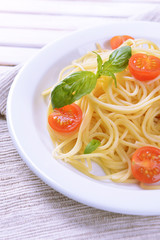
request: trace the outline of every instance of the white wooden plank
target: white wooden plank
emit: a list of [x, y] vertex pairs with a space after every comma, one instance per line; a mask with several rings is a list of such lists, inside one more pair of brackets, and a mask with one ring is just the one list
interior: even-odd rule
[[0, 12], [18, 12], [22, 13], [49, 14], [60, 14], [69, 15], [92, 16], [114, 16], [125, 17], [130, 16], [136, 13], [140, 13], [144, 11], [151, 10], [152, 7], [153, 9], [153, 4], [149, 3], [119, 2], [99, 2], [99, 1], [92, 3], [88, 1], [47, 1], [47, 5], [45, 0], [34, 1], [32, 0], [15, 0], [13, 1], [7, 0], [3, 1], [1, 1], [0, 8]]
[[72, 31], [83, 27], [92, 26], [96, 24], [104, 23], [114, 19], [121, 20], [125, 19], [131, 16], [151, 10], [158, 5], [156, 0], [154, 1], [154, 5], [152, 1], [145, 1], [141, 0], [129, 1], [125, 0], [121, 2], [117, 0], [108, 1], [104, 0], [97, 1], [90, 0], [86, 1], [66, 0], [61, 1], [45, 0], [4, 0], [6, 1], [0, 0], [0, 65], [15, 65], [24, 62], [34, 55], [38, 50], [49, 42], [65, 35]]
[[29, 48], [24, 48], [4, 47], [0, 46], [0, 65], [16, 65], [20, 63], [24, 63], [25, 62], [33, 56], [38, 53], [39, 49]]
[[[36, 29], [57, 30], [55, 29], [64, 30], [75, 30], [84, 27], [90, 26], [94, 26], [95, 24], [99, 24], [114, 20], [114, 18], [113, 18], [107, 17], [95, 17], [89, 16], [91, 17], [72, 16], [64, 15], [66, 16], [54, 15], [48, 15], [42, 14], [41, 15], [14, 13], [0, 13], [0, 27], [7, 28], [11, 28]], [[115, 18], [118, 21], [123, 20], [123, 18]]]
[[68, 34], [70, 32], [68, 31], [49, 31], [45, 30], [21, 29], [20, 29], [0, 28], [0, 45], [3, 46], [9, 46], [28, 47], [41, 47], [54, 40]]

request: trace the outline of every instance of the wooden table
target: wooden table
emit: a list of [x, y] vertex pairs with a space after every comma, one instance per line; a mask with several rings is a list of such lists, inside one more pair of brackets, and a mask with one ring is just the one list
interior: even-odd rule
[[110, 21], [122, 21], [139, 14], [149, 11], [157, 6], [160, 1], [158, 0], [151, 1], [141, 0], [130, 1], [124, 0], [125, 1], [113, 0], [87, 0], [89, 1], [81, 0], [82, 1], [74, 0], [25, 0], [6, 0], [0, 2], [0, 70], [5, 69], [6, 66], [13, 66], [21, 63], [25, 63], [30, 57], [38, 52], [38, 50], [48, 43], [73, 31], [86, 27]]

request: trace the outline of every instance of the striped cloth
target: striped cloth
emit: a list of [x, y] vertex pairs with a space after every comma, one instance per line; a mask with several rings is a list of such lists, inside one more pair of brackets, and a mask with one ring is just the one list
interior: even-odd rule
[[[123, 240], [127, 239], [132, 240], [156, 240], [160, 239], [160, 216], [149, 217], [137, 216], [132, 216], [112, 213], [95, 209], [76, 202], [64, 196], [52, 189], [35, 176], [22, 160], [14, 147], [8, 132], [5, 114], [6, 116], [6, 100], [10, 86], [21, 66], [16, 66], [6, 73], [0, 75], [0, 181], [0, 240], [23, 240], [27, 239], [40, 240], [42, 239], [47, 240], [51, 239], [58, 240], [68, 239], [69, 240], [115, 240]], [[150, 15], [140, 16], [136, 19], [145, 19], [152, 16]], [[160, 14], [156, 14], [154, 20], [159, 21]], [[151, 20], [153, 21], [153, 15]]]

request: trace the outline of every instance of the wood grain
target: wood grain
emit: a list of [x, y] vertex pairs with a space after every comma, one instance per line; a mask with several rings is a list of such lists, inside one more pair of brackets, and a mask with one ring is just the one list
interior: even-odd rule
[[136, 14], [140, 14], [154, 9], [159, 1], [119, 1], [106, 1], [102, 0], [98, 1], [84, 0], [79, 1], [67, 0], [53, 1], [55, 0], [12, 0], [14, 1], [7, 0], [1, 1], [0, 8], [0, 47], [1, 51], [0, 60], [0, 65], [15, 65], [28, 60], [35, 52], [50, 42], [55, 40], [73, 31], [75, 31], [85, 27], [93, 26], [98, 24], [107, 23], [111, 21], [125, 21]]

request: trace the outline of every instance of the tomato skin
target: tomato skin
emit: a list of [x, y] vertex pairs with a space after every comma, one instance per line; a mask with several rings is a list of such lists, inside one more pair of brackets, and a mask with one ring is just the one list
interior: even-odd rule
[[159, 181], [160, 181], [160, 149], [155, 147], [149, 146], [145, 146], [136, 150], [132, 157], [131, 165], [132, 173], [135, 178], [141, 182], [146, 183], [155, 183]]
[[125, 35], [121, 36], [115, 36], [111, 38], [110, 43], [112, 49], [116, 49], [117, 48], [124, 42], [129, 39], [134, 39], [134, 38], [128, 35]]
[[160, 75], [160, 59], [154, 56], [141, 53], [139, 53], [132, 55], [132, 56], [129, 60], [129, 70], [132, 75], [138, 80], [142, 81], [146, 81], [154, 79], [159, 75]]
[[123, 40], [124, 41], [125, 41], [129, 39], [135, 40], [134, 39], [134, 38], [128, 35], [124, 35], [122, 36]]
[[63, 107], [58, 109], [54, 109], [54, 110], [48, 117], [48, 122], [50, 126], [53, 130], [62, 134], [63, 133], [68, 133], [75, 132], [75, 130], [78, 130], [82, 120], [82, 113], [81, 109], [77, 104], [73, 103], [74, 104], [67, 105]]

